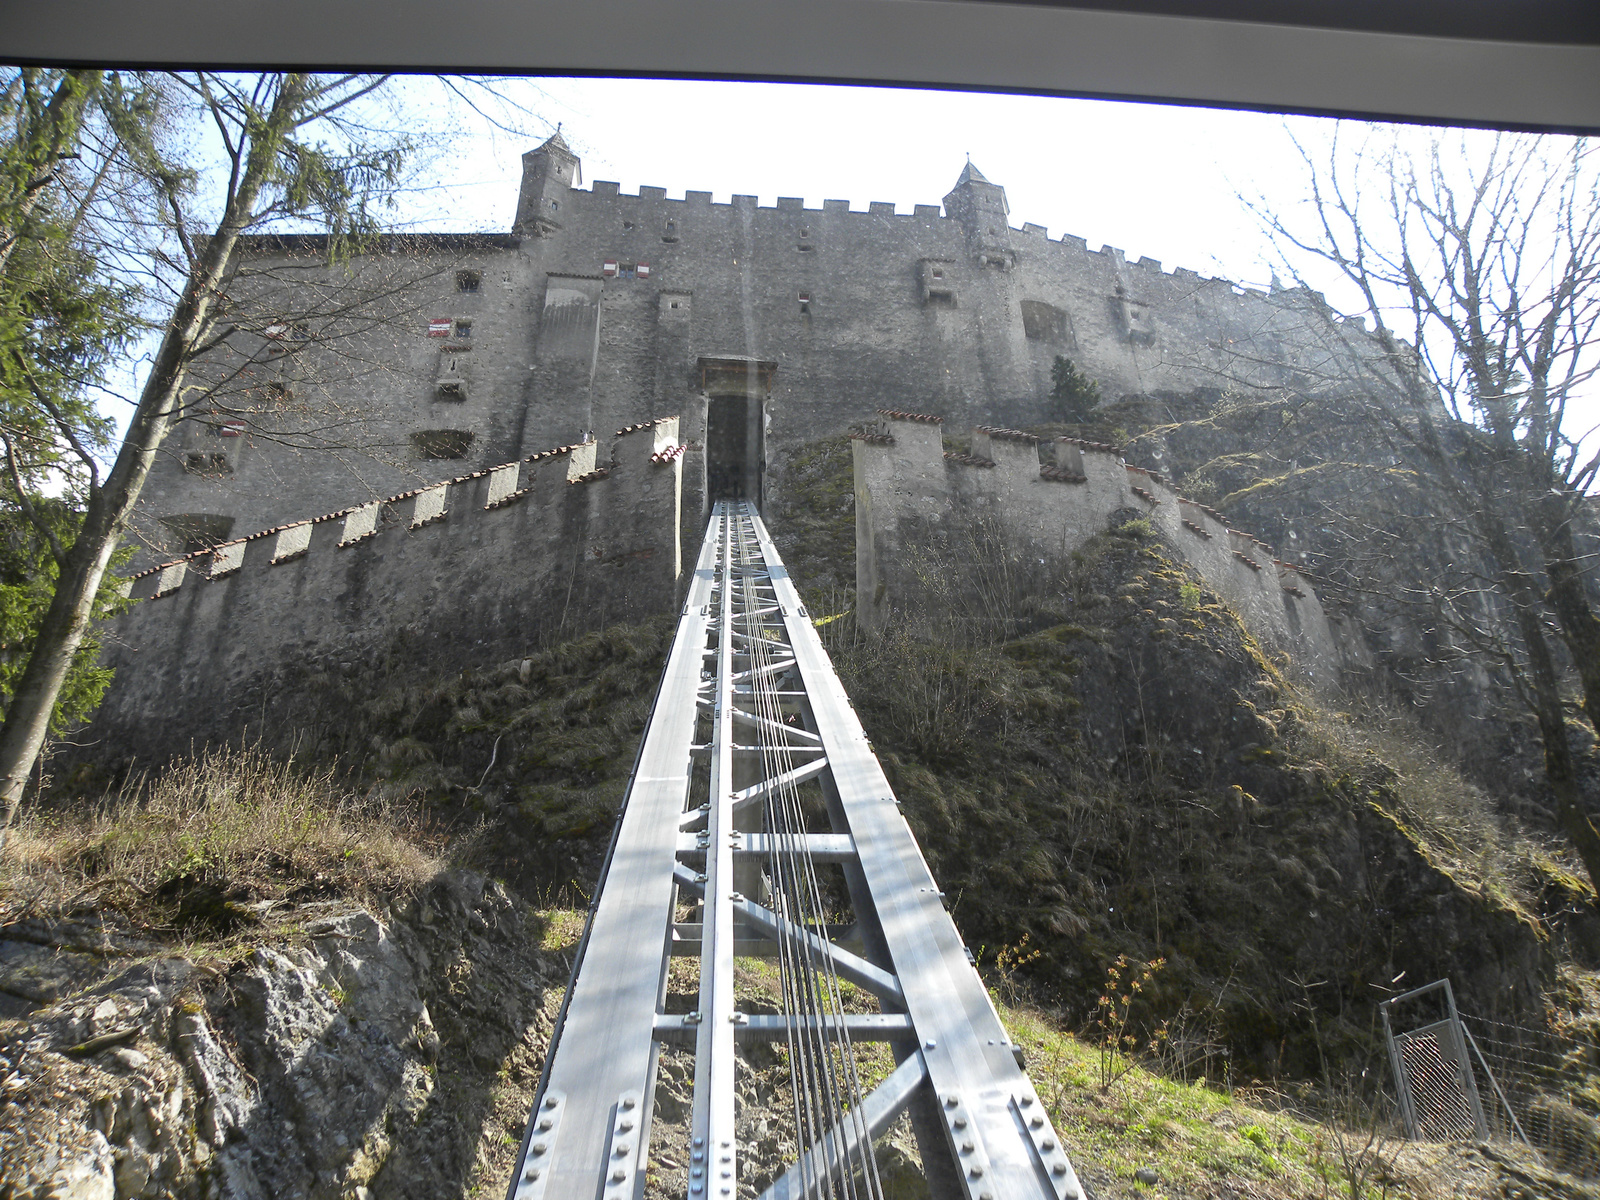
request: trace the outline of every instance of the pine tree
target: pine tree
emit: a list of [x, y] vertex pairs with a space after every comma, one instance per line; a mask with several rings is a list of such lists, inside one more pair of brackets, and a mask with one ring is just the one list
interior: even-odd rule
[[1052, 368], [1052, 384], [1051, 397], [1058, 419], [1069, 423], [1082, 424], [1093, 420], [1093, 410], [1099, 405], [1101, 397], [1098, 383], [1080, 373], [1073, 362], [1064, 356], [1056, 356]]

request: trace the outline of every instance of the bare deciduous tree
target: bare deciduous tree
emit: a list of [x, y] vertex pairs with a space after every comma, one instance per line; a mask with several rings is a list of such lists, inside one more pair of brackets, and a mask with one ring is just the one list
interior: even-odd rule
[[[1299, 146], [1310, 187], [1302, 211], [1254, 206], [1298, 289], [1283, 296], [1320, 352], [1296, 361], [1294, 375], [1279, 393], [1354, 407], [1369, 430], [1369, 455], [1344, 465], [1380, 494], [1408, 497], [1402, 506], [1457, 538], [1466, 553], [1437, 577], [1390, 581], [1430, 600], [1460, 635], [1457, 645], [1487, 656], [1509, 676], [1537, 722], [1558, 822], [1600, 887], [1600, 831], [1583, 806], [1566, 723], [1562, 650], [1581, 684], [1583, 712], [1600, 732], [1600, 626], [1590, 598], [1594, 565], [1579, 548], [1599, 461], [1582, 412], [1600, 363], [1600, 164], [1585, 140], [1473, 133], [1434, 136], [1418, 154], [1398, 138], [1372, 134], [1358, 147], [1336, 137], [1323, 153]], [[1339, 317], [1307, 283], [1330, 277], [1363, 308], [1364, 322]]]
[[[145, 114], [120, 105], [105, 108], [106, 130], [137, 181], [130, 189], [149, 205], [133, 221], [147, 234], [149, 282], [171, 286], [173, 298], [160, 343], [114, 461], [104, 470], [94, 445], [84, 443], [70, 422], [55, 422], [54, 433], [73, 455], [83, 478], [83, 518], [72, 545], [58, 548], [58, 581], [26, 667], [15, 687], [0, 736], [0, 828], [10, 823], [46, 736], [54, 703], [91, 622], [95, 597], [163, 441], [190, 400], [197, 362], [213, 357], [241, 332], [222, 302], [241, 238], [251, 230], [287, 218], [313, 221], [325, 229], [331, 254], [376, 232], [375, 205], [397, 185], [407, 149], [404, 137], [376, 133], [359, 122], [360, 105], [386, 86], [382, 76], [320, 77], [299, 73], [226, 76], [202, 72], [168, 77], [168, 95], [207, 123], [208, 148], [218, 163], [216, 192], [199, 186], [202, 172], [174, 160]], [[205, 378], [194, 403], [209, 403], [219, 384]]]

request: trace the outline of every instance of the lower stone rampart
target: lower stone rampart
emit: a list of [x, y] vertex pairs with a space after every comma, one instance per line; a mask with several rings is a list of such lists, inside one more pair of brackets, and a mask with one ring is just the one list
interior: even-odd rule
[[1293, 565], [1279, 561], [1270, 547], [1227, 525], [1215, 511], [1181, 497], [1160, 475], [1125, 464], [1116, 447], [1067, 439], [1046, 440], [1014, 430], [980, 427], [973, 431], [970, 453], [946, 453], [940, 417], [882, 410], [853, 440], [856, 503], [858, 619], [868, 628], [883, 628], [895, 611], [929, 604], [941, 581], [928, 578], [939, 567], [935, 547], [960, 555], [951, 543], [959, 528], [967, 538], [977, 529], [990, 543], [986, 551], [1057, 564], [1110, 524], [1114, 514], [1136, 510], [1238, 615], [1256, 638], [1289, 654], [1299, 672], [1321, 684], [1335, 681], [1360, 641], [1327, 616], [1312, 586]]
[[208, 742], [259, 739], [275, 745], [311, 719], [315, 676], [338, 672], [379, 680], [493, 663], [547, 641], [671, 610], [678, 585], [681, 457], [676, 416], [620, 430], [602, 461], [595, 441], [560, 448], [422, 489], [263, 532], [153, 568], [131, 580], [132, 609], [107, 626], [103, 659], [117, 674], [91, 725], [75, 740], [98, 761], [160, 760]]

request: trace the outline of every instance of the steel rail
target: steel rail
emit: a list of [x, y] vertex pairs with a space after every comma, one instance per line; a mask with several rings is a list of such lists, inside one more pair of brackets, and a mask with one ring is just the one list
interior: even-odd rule
[[[935, 1200], [1081, 1200], [1079, 1184], [943, 905], [939, 891], [767, 531], [751, 504], [720, 501], [713, 512], [584, 932], [507, 1200], [642, 1200], [652, 1124], [657, 1054], [661, 1045], [694, 1045], [695, 1061], [686, 1200], [732, 1200], [740, 1188], [734, 1081], [737, 1045], [779, 1041], [787, 1051], [799, 1157], [763, 1200], [875, 1200], [883, 1194], [871, 1144], [908, 1107], [925, 1154], [946, 1155], [960, 1185], [935, 1184]], [[739, 1012], [732, 973], [736, 956], [775, 956], [784, 1012], [775, 1016]], [[698, 1008], [687, 1016], [664, 1014], [669, 958], [687, 953], [700, 957]], [[876, 1090], [863, 1089], [855, 1047], [889, 1040], [901, 1065]], [[839, 918], [823, 867], [844, 872], [855, 917]], [[847, 1012], [846, 981], [880, 998], [881, 1012]], [[698, 906], [698, 917], [677, 920], [684, 903]]]

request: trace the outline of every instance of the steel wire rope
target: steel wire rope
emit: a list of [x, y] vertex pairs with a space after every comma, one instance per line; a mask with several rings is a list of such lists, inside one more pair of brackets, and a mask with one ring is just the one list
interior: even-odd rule
[[[804, 1146], [812, 1140], [812, 1132], [821, 1126], [821, 1098], [814, 1075], [813, 1033], [803, 1021], [786, 1023], [786, 1042], [789, 1052], [791, 1085], [798, 1141]], [[768, 716], [762, 697], [771, 667], [770, 650], [764, 637], [753, 636], [749, 621], [756, 607], [748, 571], [744, 573], [743, 611], [746, 618], [744, 633], [754, 716]], [[790, 937], [779, 936], [780, 986], [786, 1012], [803, 1015], [809, 1006], [798, 984], [801, 969], [797, 949]], [[771, 902], [780, 919], [794, 919], [795, 915], [783, 877], [775, 840], [769, 842], [769, 858], [773, 882]], [[773, 807], [773, 793], [769, 791], [767, 800], [768, 832], [775, 839], [781, 825]], [[801, 1166], [803, 1191], [809, 1195], [814, 1182], [808, 1160], [802, 1155]], [[766, 749], [760, 750], [762, 776], [771, 777], [772, 756]], [[757, 734], [757, 747], [765, 747], [770, 739]], [[748, 552], [741, 556], [748, 567]]]
[[[797, 1137], [803, 1146], [820, 1142], [828, 1126], [824, 1032], [812, 991], [802, 984], [809, 974], [810, 947], [786, 933], [780, 933], [780, 973], [786, 1010], [801, 1019], [789, 1021], [788, 1034], [792, 1050], [791, 1069], [798, 1082], [795, 1098]], [[771, 646], [761, 632], [751, 626], [759, 606], [748, 570], [744, 592], [745, 637], [751, 673], [752, 707], [757, 718], [772, 720]], [[785, 881], [793, 873], [784, 869], [784, 855], [780, 850], [775, 865], [773, 895], [776, 911], [787, 921], [803, 924], [806, 916], [796, 903], [799, 894]], [[763, 777], [772, 779], [792, 758], [781, 747], [781, 723], [770, 736], [758, 737]], [[802, 1176], [807, 1188], [818, 1183], [832, 1193], [831, 1172], [825, 1162], [821, 1180], [804, 1178], [815, 1174], [814, 1165], [802, 1154]], [[773, 807], [774, 791], [768, 791], [768, 832], [776, 840], [785, 828], [780, 810]], [[832, 1158], [825, 1144], [823, 1158]]]
[[[780, 927], [780, 960], [786, 1009], [793, 1015], [788, 1027], [799, 1088], [796, 1094], [797, 1136], [802, 1145], [819, 1144], [824, 1162], [820, 1179], [806, 1178], [816, 1174], [814, 1163], [801, 1154], [802, 1181], [808, 1192], [813, 1184], [833, 1194], [832, 1178], [846, 1165], [840, 1158], [840, 1148], [824, 1140], [830, 1124], [830, 1110], [837, 1111], [837, 1085], [832, 1072], [824, 1016], [815, 987], [806, 983], [816, 978], [813, 950], [806, 939]], [[763, 777], [777, 779], [793, 760], [782, 739], [782, 716], [776, 701], [770, 641], [765, 635], [766, 620], [757, 625], [761, 607], [750, 571], [746, 570], [743, 606], [753, 712], [773, 734], [759, 740]], [[802, 893], [793, 885], [792, 840], [784, 838], [790, 824], [785, 820], [779, 784], [768, 790], [768, 833], [777, 852], [772, 861], [775, 909], [793, 927], [803, 929], [808, 922]]]
[[[820, 984], [826, 988], [827, 997], [824, 1006], [831, 1015], [845, 1097], [835, 1108], [841, 1127], [847, 1113], [856, 1136], [850, 1158], [860, 1157], [863, 1184], [870, 1195], [881, 1195], [881, 1181], [878, 1176], [869, 1129], [863, 1111], [863, 1096], [851, 1038], [846, 1024], [842, 992], [836, 968], [830, 955], [824, 955]], [[805, 841], [805, 818], [797, 784], [790, 784], [782, 788], [789, 814], [786, 826], [790, 836], [799, 840], [791, 859], [800, 865], [799, 876], [809, 903], [804, 905], [815, 916], [818, 929], [825, 928], [826, 909], [823, 903], [814, 860]], [[853, 1168], [846, 1187], [854, 1193]], [[775, 717], [782, 704], [773, 697]], [[848, 1154], [852, 1144], [846, 1137], [844, 1143]]]
[[[803, 950], [802, 986], [785, 988], [786, 1000], [792, 990], [802, 998], [799, 1007], [816, 1020], [816, 1036], [808, 1041], [818, 1056], [816, 1071], [826, 1088], [828, 1116], [813, 1142], [821, 1146], [824, 1159], [838, 1164], [840, 1185], [847, 1197], [857, 1196], [856, 1173], [859, 1166], [862, 1187], [870, 1198], [883, 1196], [853, 1046], [846, 1022], [842, 990], [832, 955], [816, 953], [804, 931], [814, 928], [819, 939], [826, 929], [821, 887], [805, 830], [804, 807], [794, 780], [774, 784], [768, 794], [769, 861], [778, 894], [795, 931], [779, 942], [796, 941]], [[744, 563], [744, 611], [752, 680], [751, 694], [756, 714], [780, 732], [785, 726], [767, 629], [785, 631], [774, 588], [770, 604], [763, 606], [754, 586], [747, 547], [741, 538], [741, 557]], [[779, 737], [762, 740], [763, 773], [767, 779], [784, 780], [794, 761], [790, 745]], [[754, 533], [754, 519], [742, 518], [740, 532]], [[779, 611], [779, 620], [770, 622], [762, 607]], [[780, 951], [780, 963], [792, 963], [796, 955]], [[808, 1171], [802, 1165], [802, 1184], [809, 1193]], [[848, 1119], [854, 1138], [847, 1136], [844, 1127]], [[830, 1178], [823, 1185], [833, 1193]]]
[[[847, 1024], [839, 978], [831, 954], [823, 957], [825, 970], [822, 979], [828, 993], [827, 1007], [834, 1018], [840, 1071], [844, 1078], [845, 1100], [836, 1109], [841, 1127], [847, 1113], [856, 1134], [853, 1157], [860, 1157], [863, 1185], [871, 1196], [881, 1196], [881, 1188], [870, 1133], [863, 1111], [863, 1096], [852, 1043]], [[797, 785], [792, 784], [783, 789], [790, 812], [789, 828], [793, 836], [800, 839], [801, 853], [793, 858], [802, 868], [800, 872], [818, 928], [823, 930], [826, 915], [813, 857], [806, 842], [804, 811]], [[847, 1187], [854, 1193], [854, 1172], [851, 1168]], [[841, 1132], [847, 1154], [852, 1144]]]
[[[842, 993], [836, 968], [830, 955], [822, 955], [823, 969], [814, 978], [814, 986], [825, 990], [827, 996], [817, 1005], [829, 1013], [842, 1083], [834, 1087], [834, 1109], [845, 1154], [851, 1160], [859, 1158], [863, 1183], [870, 1195], [878, 1195], [880, 1190], [870, 1136], [862, 1110], [862, 1096], [853, 1048], [846, 1023]], [[823, 903], [814, 860], [805, 841], [804, 812], [797, 785], [783, 788], [788, 817], [786, 825], [791, 837], [798, 841], [791, 859], [799, 868], [791, 873], [796, 876], [801, 890], [803, 908], [809, 910], [819, 931], [825, 929], [826, 908]], [[853, 1160], [848, 1166], [846, 1189], [849, 1194], [855, 1194]], [[843, 1126], [847, 1116], [856, 1135], [854, 1142], [844, 1136]]]
[[[824, 970], [815, 970], [815, 955], [808, 942], [803, 1007], [818, 1017], [815, 1047], [818, 1057], [818, 1074], [822, 1076], [828, 1091], [827, 1108], [837, 1121], [845, 1112], [859, 1114], [859, 1086], [847, 1032], [844, 1028], [842, 999], [829, 957], [823, 956]], [[768, 803], [774, 819], [768, 825], [774, 837], [785, 842], [776, 869], [781, 890], [792, 900], [786, 907], [802, 926], [821, 925], [825, 912], [804, 837], [803, 812], [795, 786], [776, 785], [780, 803]], [[853, 1147], [847, 1138], [838, 1143], [822, 1142], [823, 1154], [840, 1165], [840, 1185], [848, 1196], [855, 1196], [855, 1160], [861, 1157], [862, 1183], [873, 1193], [875, 1163], [868, 1161], [869, 1151], [858, 1137]], [[770, 670], [762, 669], [751, 691], [761, 717], [783, 728], [782, 706]], [[762, 619], [760, 628], [746, 630], [753, 635], [752, 661], [770, 666], [770, 643], [763, 629], [782, 625]], [[780, 779], [792, 761], [785, 742], [774, 740], [769, 754], [768, 773]], [[750, 616], [760, 615], [752, 590]], [[803, 863], [803, 869], [784, 869], [784, 864]]]

